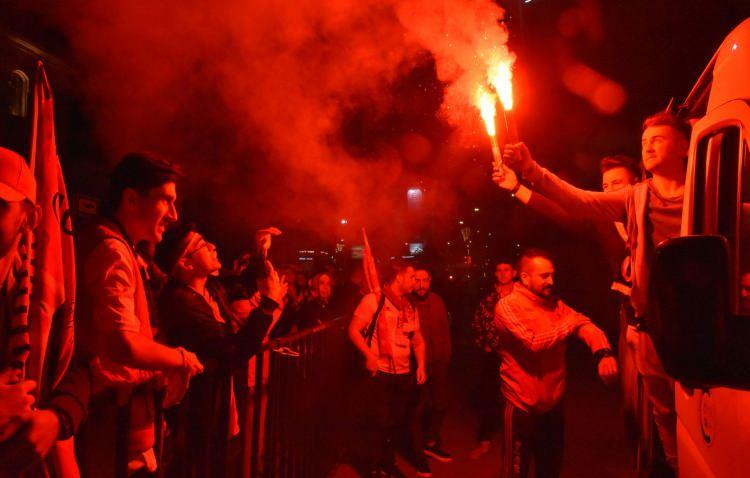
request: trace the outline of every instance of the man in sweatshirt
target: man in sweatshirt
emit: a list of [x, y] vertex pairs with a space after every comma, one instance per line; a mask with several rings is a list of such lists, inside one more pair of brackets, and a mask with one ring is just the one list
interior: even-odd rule
[[586, 343], [591, 350], [597, 363], [599, 376], [606, 383], [613, 383], [617, 377], [617, 365], [605, 334], [586, 317], [568, 307], [554, 295], [554, 264], [549, 254], [542, 250], [530, 249], [523, 253], [518, 264], [519, 280], [513, 292], [499, 301], [495, 311], [495, 318], [504, 345], [500, 349], [500, 372], [501, 392], [505, 400], [503, 425], [504, 435], [501, 474], [502, 478], [527, 478], [532, 459], [538, 477], [553, 478], [559, 476], [562, 460], [564, 428], [561, 401], [565, 386], [565, 356], [567, 338], [574, 335]]

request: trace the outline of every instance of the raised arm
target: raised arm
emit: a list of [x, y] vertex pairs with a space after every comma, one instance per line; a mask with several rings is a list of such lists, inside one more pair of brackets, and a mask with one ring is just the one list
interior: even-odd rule
[[211, 359], [223, 361], [242, 362], [256, 353], [272, 321], [273, 313], [278, 306], [275, 301], [266, 297], [262, 298], [260, 306], [252, 310], [244, 326], [236, 333], [230, 333], [224, 324], [217, 321], [202, 308], [196, 306], [188, 290], [166, 290], [160, 302], [160, 315], [163, 319], [164, 328], [170, 344], [182, 346], [196, 354], [207, 367], [212, 367]]
[[529, 197], [527, 206], [539, 214], [569, 231], [575, 233], [581, 233], [581, 229], [590, 229], [590, 223], [582, 221], [579, 217], [575, 217], [570, 211], [565, 209], [541, 194], [536, 192], [529, 191]]
[[626, 214], [626, 200], [630, 188], [625, 188], [619, 191], [607, 193], [580, 189], [566, 182], [548, 170], [538, 165], [533, 159], [527, 147], [522, 143], [505, 146], [503, 172], [497, 171], [493, 172], [493, 181], [503, 189], [520, 191], [513, 179], [515, 174], [509, 175], [508, 171], [519, 171], [529, 183], [532, 190], [540, 193], [565, 210], [574, 212], [580, 218], [602, 221], [624, 221]]
[[564, 341], [581, 326], [590, 321], [581, 315], [571, 315], [551, 329], [547, 330], [542, 333], [538, 333], [527, 326], [524, 321], [520, 316], [520, 310], [516, 307], [504, 300], [500, 300], [497, 305], [495, 311], [495, 320], [498, 327], [505, 330], [518, 340], [525, 347], [533, 352], [548, 349]]

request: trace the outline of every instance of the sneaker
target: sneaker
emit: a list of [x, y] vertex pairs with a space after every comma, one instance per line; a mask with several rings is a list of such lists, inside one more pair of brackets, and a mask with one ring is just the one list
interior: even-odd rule
[[431, 469], [428, 462], [425, 458], [417, 460], [415, 464], [416, 474], [417, 477], [431, 477], [432, 475]]
[[477, 459], [489, 452], [491, 445], [491, 441], [481, 441], [478, 447], [470, 452], [470, 457], [473, 459]]
[[452, 456], [448, 453], [440, 448], [437, 444], [425, 447], [424, 452], [425, 455], [444, 463], [452, 462]]

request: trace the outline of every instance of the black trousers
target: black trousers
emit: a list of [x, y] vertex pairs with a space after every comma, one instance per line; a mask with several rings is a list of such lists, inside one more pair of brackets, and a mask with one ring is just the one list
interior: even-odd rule
[[427, 371], [427, 380], [422, 389], [420, 395], [420, 410], [418, 414], [419, 419], [419, 424], [424, 432], [424, 443], [436, 443], [439, 447], [441, 444], [441, 430], [447, 412], [450, 390], [450, 386], [448, 381], [449, 369], [449, 363], [436, 362], [428, 364]]
[[362, 389], [363, 394], [360, 402], [363, 407], [362, 439], [360, 445], [359, 458], [366, 467], [373, 468], [390, 464], [395, 462], [395, 446], [399, 436], [410, 435], [404, 433], [408, 428], [408, 414], [410, 402], [413, 402], [415, 394], [415, 381], [413, 373], [399, 374], [391, 374], [379, 372], [375, 377], [368, 378]]
[[423, 385], [416, 386], [414, 398], [409, 408], [410, 436], [409, 451], [416, 456], [421, 456], [423, 450], [428, 443], [433, 443], [440, 447], [442, 445], [441, 438], [441, 430], [447, 412], [450, 390], [450, 386], [448, 382], [449, 364], [445, 363], [429, 363], [426, 368], [427, 380]]
[[502, 417], [499, 376], [499, 369], [500, 361], [498, 353], [494, 352], [486, 352], [482, 351], [480, 355], [480, 374], [475, 392], [479, 425], [477, 433], [477, 441], [490, 441], [495, 433], [502, 425]]
[[530, 464], [533, 459], [535, 471], [535, 478], [559, 478], [562, 463], [564, 439], [564, 417], [561, 403], [548, 412], [539, 414], [532, 414], [519, 409], [506, 400], [504, 407], [504, 421], [503, 452], [501, 464], [501, 478], [528, 478]]

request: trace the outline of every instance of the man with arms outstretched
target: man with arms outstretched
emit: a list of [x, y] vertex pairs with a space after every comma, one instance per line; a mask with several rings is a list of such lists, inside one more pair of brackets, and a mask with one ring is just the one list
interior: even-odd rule
[[513, 292], [499, 301], [495, 310], [495, 319], [503, 345], [500, 349], [500, 373], [501, 391], [505, 400], [503, 426], [504, 436], [501, 474], [502, 478], [527, 478], [532, 459], [538, 477], [551, 478], [559, 476], [562, 460], [564, 428], [561, 401], [565, 386], [565, 365], [566, 343], [569, 336], [575, 335], [587, 344], [598, 363], [598, 372], [604, 383], [612, 383], [617, 378], [617, 365], [605, 334], [586, 317], [573, 310], [554, 295], [554, 265], [548, 253], [541, 250], [531, 249], [524, 252], [518, 262], [520, 282], [515, 285]]

